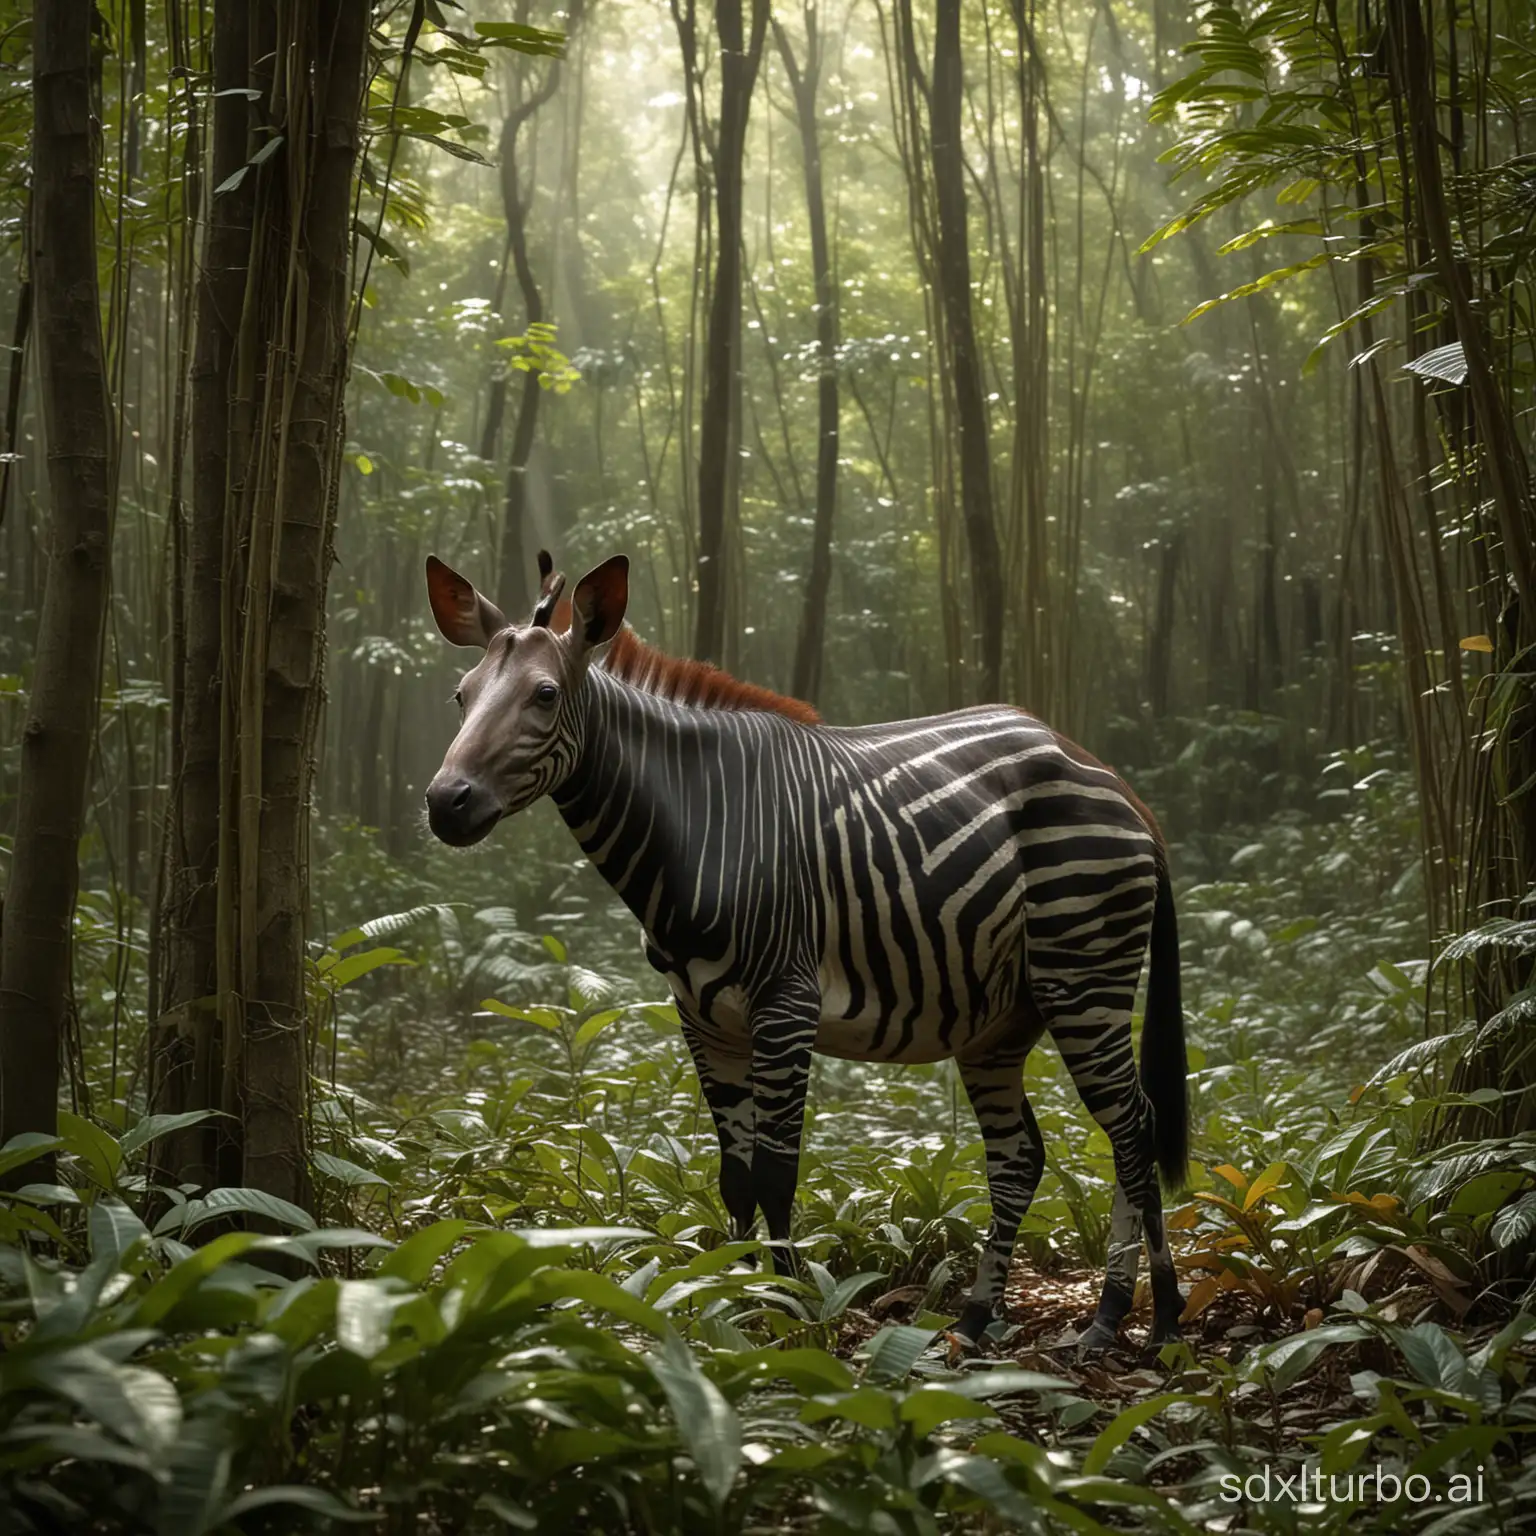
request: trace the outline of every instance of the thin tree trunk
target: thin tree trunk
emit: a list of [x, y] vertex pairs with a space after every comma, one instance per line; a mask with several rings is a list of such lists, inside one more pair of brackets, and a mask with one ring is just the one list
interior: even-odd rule
[[744, 154], [750, 105], [764, 44], [769, 9], [767, 0], [751, 0], [750, 28], [744, 26], [742, 0], [717, 0], [715, 13], [721, 77], [720, 111], [712, 165], [715, 187], [715, 268], [704, 350], [704, 392], [699, 424], [697, 602], [694, 652], [697, 658], [719, 660], [725, 652], [728, 579], [728, 532], [735, 520], [733, 467], [740, 436], [739, 410], [733, 409], [740, 358]]
[[[91, 98], [92, 11], [75, 0], [36, 0], [33, 19], [33, 185], [30, 239], [51, 507], [49, 559], [30, 707], [22, 735], [17, 826], [0, 948], [0, 1142], [23, 1131], [54, 1131], [61, 1047], [70, 991], [71, 927], [78, 880], [77, 860], [99, 700], [101, 651], [109, 586], [115, 459], [103, 344], [94, 220], [96, 189]], [[41, 1171], [35, 1166], [15, 1173], [24, 1181]]]
[[[305, 1146], [307, 996], [304, 939], [308, 894], [308, 819], [312, 750], [322, 696], [325, 605], [343, 424], [349, 308], [352, 183], [359, 138], [370, 9], [351, 0], [322, 0], [288, 10], [286, 95], [288, 204], [282, 244], [268, 247], [274, 277], [282, 274], [283, 331], [266, 339], [264, 364], [270, 391], [282, 369], [280, 408], [267, 420], [261, 448], [274, 462], [270, 577], [251, 560], [247, 635], [260, 642], [245, 653], [246, 679], [261, 687], [260, 739], [241, 753], [241, 973], [247, 980], [243, 1049], [244, 1183], [303, 1205], [310, 1198]], [[256, 612], [262, 598], [269, 604], [267, 617]]]
[[[223, 1065], [218, 1014], [213, 1005], [218, 986], [218, 883], [225, 754], [223, 669], [227, 512], [231, 473], [230, 382], [251, 254], [256, 177], [249, 173], [229, 187], [250, 153], [253, 115], [249, 101], [251, 9], [245, 0], [223, 0], [214, 17], [211, 187], [227, 189], [211, 194], [197, 296], [196, 334], [191, 373], [191, 514], [186, 528], [182, 619], [184, 640], [180, 674], [173, 682], [179, 716], [166, 833], [169, 844], [163, 1017], [152, 1026], [151, 1104], [160, 1113], [209, 1108], [235, 1096], [222, 1090]], [[156, 1148], [155, 1161], [177, 1180], [207, 1185], [219, 1182], [218, 1147], [228, 1136], [207, 1122], [176, 1132]]]
[[979, 631], [980, 697], [990, 700], [1000, 698], [1004, 616], [1004, 595], [991, 472], [986, 403], [972, 310], [965, 165], [961, 141], [963, 82], [960, 45], [961, 0], [937, 0], [931, 102], [931, 145], [937, 214], [937, 275], [954, 384], [963, 519], [970, 556], [973, 595]]
[[837, 371], [838, 327], [837, 298], [828, 237], [817, 105], [823, 54], [815, 4], [807, 2], [804, 9], [807, 48], [803, 70], [797, 65], [789, 38], [776, 19], [773, 24], [776, 44], [793, 92], [801, 145], [816, 301], [816, 320], [819, 372], [815, 511], [811, 558], [792, 672], [791, 693], [815, 704], [821, 697], [827, 605], [830, 591], [832, 538], [835, 520], [840, 426], [839, 385]]

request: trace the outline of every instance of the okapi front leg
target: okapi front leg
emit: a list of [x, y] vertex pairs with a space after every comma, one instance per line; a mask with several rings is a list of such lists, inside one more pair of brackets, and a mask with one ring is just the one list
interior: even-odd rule
[[708, 1042], [698, 1023], [684, 1019], [683, 1033], [699, 1076], [702, 1092], [714, 1120], [720, 1148], [719, 1190], [731, 1227], [731, 1236], [739, 1241], [751, 1237], [756, 1217], [756, 1200], [753, 1189], [754, 1114], [751, 1055], [730, 1054]]
[[[755, 1126], [751, 1183], [757, 1204], [764, 1216], [770, 1240], [783, 1244], [789, 1241], [811, 1059], [820, 1017], [820, 992], [813, 979], [786, 979], [754, 996], [749, 1014], [753, 1051], [751, 1076]], [[793, 1272], [794, 1256], [774, 1251], [775, 1269]]]
[[984, 1142], [993, 1221], [979, 1262], [975, 1284], [953, 1332], [975, 1343], [997, 1314], [1003, 1296], [1018, 1228], [1031, 1202], [1044, 1170], [1043, 1140], [1024, 1091], [1022, 1063], [988, 1067], [958, 1061], [961, 1078], [978, 1119]]

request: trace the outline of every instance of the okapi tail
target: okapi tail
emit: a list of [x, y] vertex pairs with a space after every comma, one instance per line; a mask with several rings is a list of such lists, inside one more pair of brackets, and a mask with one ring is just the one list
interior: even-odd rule
[[1165, 1188], [1173, 1193], [1188, 1181], [1189, 1129], [1188, 1071], [1180, 981], [1180, 957], [1174, 899], [1165, 857], [1160, 857], [1151, 931], [1148, 990], [1141, 1042], [1140, 1080], [1154, 1111], [1154, 1150]]

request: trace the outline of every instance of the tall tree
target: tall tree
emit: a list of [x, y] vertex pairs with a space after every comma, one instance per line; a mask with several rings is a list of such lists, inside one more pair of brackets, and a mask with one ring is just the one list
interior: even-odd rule
[[108, 595], [115, 478], [114, 430], [105, 370], [94, 219], [97, 192], [91, 90], [93, 9], [73, 0], [36, 0], [33, 15], [33, 165], [30, 237], [37, 351], [51, 503], [49, 558], [30, 703], [22, 737], [17, 827], [0, 943], [0, 1142], [22, 1131], [54, 1131], [61, 1047], [70, 994], [71, 929], [78, 879], [77, 860], [99, 701], [102, 640]]
[[[304, 936], [308, 891], [308, 814], [312, 751], [321, 696], [324, 622], [352, 314], [351, 231], [370, 8], [349, 0], [234, 0], [222, 8], [213, 43], [220, 98], [244, 108], [244, 163], [214, 183], [213, 199], [248, 194], [250, 217], [236, 204], [210, 226], [194, 397], [194, 501], [189, 553], [218, 561], [218, 647], [209, 651], [213, 612], [190, 567], [183, 700], [216, 698], [218, 805], [208, 821], [208, 762], [178, 764], [183, 785], [176, 851], [198, 862], [182, 888], [189, 904], [172, 912], [174, 974], [164, 994], [179, 1003], [159, 1027], [156, 1108], [225, 1110], [217, 1174], [302, 1204], [309, 1194], [304, 1138], [308, 1033]], [[215, 152], [226, 170], [238, 129], [215, 116]], [[213, 873], [213, 924], [206, 924], [209, 862]], [[216, 857], [208, 857], [209, 826], [216, 830]], [[197, 788], [189, 805], [187, 766]]]
[[[524, 334], [530, 333], [546, 321], [546, 308], [530, 254], [529, 220], [536, 187], [531, 173], [525, 177], [519, 165], [519, 142], [523, 129], [553, 95], [562, 76], [559, 63], [549, 63], [542, 80], [535, 85], [530, 82], [534, 61], [522, 55], [511, 59], [513, 99], [502, 124], [499, 146], [501, 192], [506, 232], [503, 281], [508, 260], [515, 273], [523, 308]], [[502, 524], [498, 594], [514, 613], [524, 611], [535, 594], [528, 589], [531, 560], [527, 535], [529, 467], [537, 432], [543, 384], [537, 369], [522, 372], [512, 437]], [[491, 458], [504, 410], [509, 376], [504, 370], [493, 383], [484, 436], [484, 457]], [[580, 27], [585, 4], [577, 0], [567, 14], [567, 39]], [[526, 26], [528, 6], [519, 6], [518, 22]]]
[[994, 503], [985, 389], [973, 315], [966, 188], [967, 172], [961, 135], [964, 86], [960, 30], [961, 0], [937, 0], [930, 105], [932, 159], [937, 220], [937, 257], [935, 271], [953, 378], [963, 521], [967, 538], [979, 638], [980, 696], [988, 700], [1000, 698], [1005, 603]]
[[[751, 102], [765, 41], [769, 10], [768, 0], [750, 0], [750, 17], [744, 21], [742, 0], [716, 0], [715, 18], [720, 76], [720, 105], [712, 134], [696, 120], [695, 132], [705, 131], [714, 193], [714, 267], [704, 348], [704, 388], [699, 420], [697, 598], [694, 651], [700, 659], [724, 660], [726, 648], [729, 538], [739, 488], [735, 469], [740, 436], [741, 300], [745, 146]], [[694, 0], [683, 9], [673, 0], [692, 93], [698, 81]]]
[[815, 509], [811, 557], [795, 651], [791, 689], [796, 696], [817, 703], [821, 688], [826, 612], [831, 580], [831, 556], [836, 507], [840, 412], [837, 360], [839, 334], [836, 290], [828, 232], [818, 119], [818, 95], [824, 59], [824, 44], [814, 0], [806, 0], [803, 11], [806, 45], [803, 65], [797, 62], [789, 36], [776, 17], [773, 22], [775, 42], [791, 87], [800, 139], [815, 292], [818, 365], [818, 414]]

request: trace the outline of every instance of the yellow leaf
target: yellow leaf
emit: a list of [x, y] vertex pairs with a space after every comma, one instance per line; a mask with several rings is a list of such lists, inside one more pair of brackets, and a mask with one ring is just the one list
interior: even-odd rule
[[1248, 1189], [1243, 1202], [1244, 1211], [1252, 1210], [1255, 1205], [1282, 1182], [1289, 1172], [1288, 1165], [1283, 1162], [1277, 1162], [1266, 1168], [1253, 1182]]
[[1206, 1278], [1198, 1282], [1190, 1289], [1180, 1321], [1187, 1324], [1197, 1318], [1216, 1297], [1220, 1289], [1219, 1282], [1214, 1278]]
[[1461, 650], [1484, 653], [1493, 653], [1494, 646], [1489, 636], [1485, 634], [1478, 634], [1462, 638], [1459, 643]]
[[1240, 1192], [1246, 1191], [1249, 1181], [1245, 1175], [1231, 1164], [1217, 1165], [1213, 1170]]

